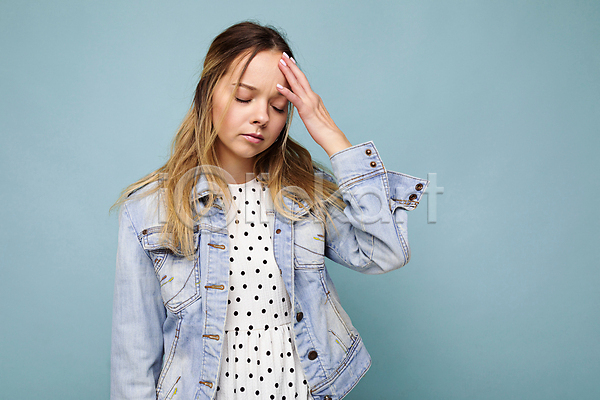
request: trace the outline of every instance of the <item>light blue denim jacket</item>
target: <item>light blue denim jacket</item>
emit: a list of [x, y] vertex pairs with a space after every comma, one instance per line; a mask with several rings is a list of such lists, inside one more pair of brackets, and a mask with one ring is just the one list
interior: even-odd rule
[[[193, 261], [184, 257], [174, 247], [159, 241], [161, 206], [160, 195], [138, 196], [134, 193], [122, 207], [119, 216], [119, 231], [114, 299], [111, 365], [111, 400], [174, 399], [213, 399], [216, 393], [222, 351], [229, 284], [229, 241], [223, 202], [217, 199], [211, 211], [199, 219], [194, 228], [196, 249]], [[292, 322], [294, 343], [314, 400], [340, 400], [354, 387], [370, 366], [370, 357], [358, 333], [340, 304], [338, 296], [324, 264], [324, 257], [362, 273], [373, 274], [383, 273], [405, 265], [410, 257], [407, 235], [407, 210], [415, 209], [426, 187], [428, 181], [386, 170], [372, 141], [336, 153], [331, 158], [332, 168], [347, 206], [343, 212], [331, 207], [327, 228], [304, 207], [285, 197], [284, 201], [299, 220], [290, 220], [270, 209], [274, 254], [292, 303]], [[202, 185], [200, 180], [195, 193], [203, 197]]]

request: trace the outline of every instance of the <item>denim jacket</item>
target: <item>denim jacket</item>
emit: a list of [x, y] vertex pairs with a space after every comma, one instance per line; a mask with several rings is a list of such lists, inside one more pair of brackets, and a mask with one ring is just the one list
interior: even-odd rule
[[[221, 359], [229, 284], [229, 241], [223, 204], [218, 198], [212, 209], [197, 221], [194, 228], [195, 252], [193, 259], [186, 258], [167, 242], [159, 241], [161, 204], [159, 195], [138, 196], [134, 195], [120, 208], [119, 231], [113, 313], [111, 368], [111, 399], [183, 399], [213, 399], [216, 393]], [[362, 273], [373, 274], [383, 273], [404, 266], [411, 257], [407, 237], [407, 210], [415, 209], [426, 187], [428, 181], [385, 170], [374, 144], [367, 142], [338, 152], [331, 157], [332, 168], [346, 206], [343, 212], [331, 206], [327, 227], [310, 213], [305, 205], [284, 197], [284, 201], [296, 217], [293, 221], [270, 209], [274, 255], [292, 303], [293, 341], [314, 400], [340, 400], [355, 386], [371, 365], [370, 357], [359, 335], [342, 307], [324, 263], [324, 257]], [[203, 195], [199, 180], [197, 196]]]

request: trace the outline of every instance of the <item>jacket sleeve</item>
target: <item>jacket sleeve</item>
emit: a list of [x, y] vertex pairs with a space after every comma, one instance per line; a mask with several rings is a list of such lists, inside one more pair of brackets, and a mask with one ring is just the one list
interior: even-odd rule
[[330, 216], [327, 220], [326, 245], [326, 256], [336, 262], [363, 273], [370, 274], [384, 273], [404, 265], [410, 260], [410, 250], [407, 237], [407, 210], [415, 209], [429, 181], [398, 173], [386, 171], [373, 142], [367, 142], [341, 151], [331, 156], [332, 169], [339, 185], [339, 190], [346, 206], [343, 212], [331, 206]]
[[126, 204], [121, 207], [119, 218], [119, 229], [113, 309], [111, 358], [111, 400], [133, 399], [137, 400], [148, 399], [156, 400], [156, 385], [162, 365], [163, 349], [162, 327], [166, 317], [166, 312], [162, 301], [159, 283], [155, 275], [152, 261], [141, 245]]

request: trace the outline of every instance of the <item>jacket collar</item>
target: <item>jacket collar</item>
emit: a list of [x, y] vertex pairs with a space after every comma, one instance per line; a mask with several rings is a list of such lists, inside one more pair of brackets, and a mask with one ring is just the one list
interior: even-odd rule
[[[201, 174], [192, 191], [192, 197], [194, 202], [199, 201], [202, 205], [206, 204], [208, 197], [212, 192], [217, 191], [217, 195], [214, 200], [213, 207], [219, 208], [223, 210], [225, 209], [224, 204], [223, 193], [220, 192], [221, 188], [217, 185], [208, 181], [205, 174]], [[283, 193], [283, 200], [286, 210], [290, 210], [295, 217], [301, 217], [309, 212], [309, 206], [306, 201], [295, 196], [289, 192], [284, 190]], [[271, 201], [269, 202], [267, 211], [274, 211], [274, 207]]]

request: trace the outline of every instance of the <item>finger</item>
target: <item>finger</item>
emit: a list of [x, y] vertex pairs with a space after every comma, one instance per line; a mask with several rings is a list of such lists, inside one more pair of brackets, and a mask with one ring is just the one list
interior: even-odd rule
[[[308, 81], [308, 80], [304, 74], [297, 65], [295, 61], [292, 57], [291, 59], [288, 54], [284, 52], [283, 53], [283, 58], [286, 63], [290, 69], [294, 74], [303, 87], [307, 90], [311, 90], [311, 87]], [[291, 61], [293, 62], [287, 62], [289, 61], [287, 60]]]
[[[291, 76], [296, 83], [296, 87], [302, 89], [304, 93], [310, 92], [312, 90], [308, 81], [304, 75], [296, 65], [291, 60], [291, 58], [282, 56], [280, 60], [280, 68], [286, 76], [286, 78]], [[295, 91], [293, 87], [292, 90]]]
[[303, 105], [302, 99], [296, 94], [289, 89], [279, 84], [276, 85], [278, 91], [289, 101], [294, 105], [297, 109]]
[[291, 62], [287, 63], [282, 59], [280, 59], [279, 66], [280, 69], [284, 75], [290, 86], [292, 91], [298, 95], [302, 97], [306, 96], [306, 90], [298, 80], [294, 73], [290, 70], [289, 64], [293, 64]]

